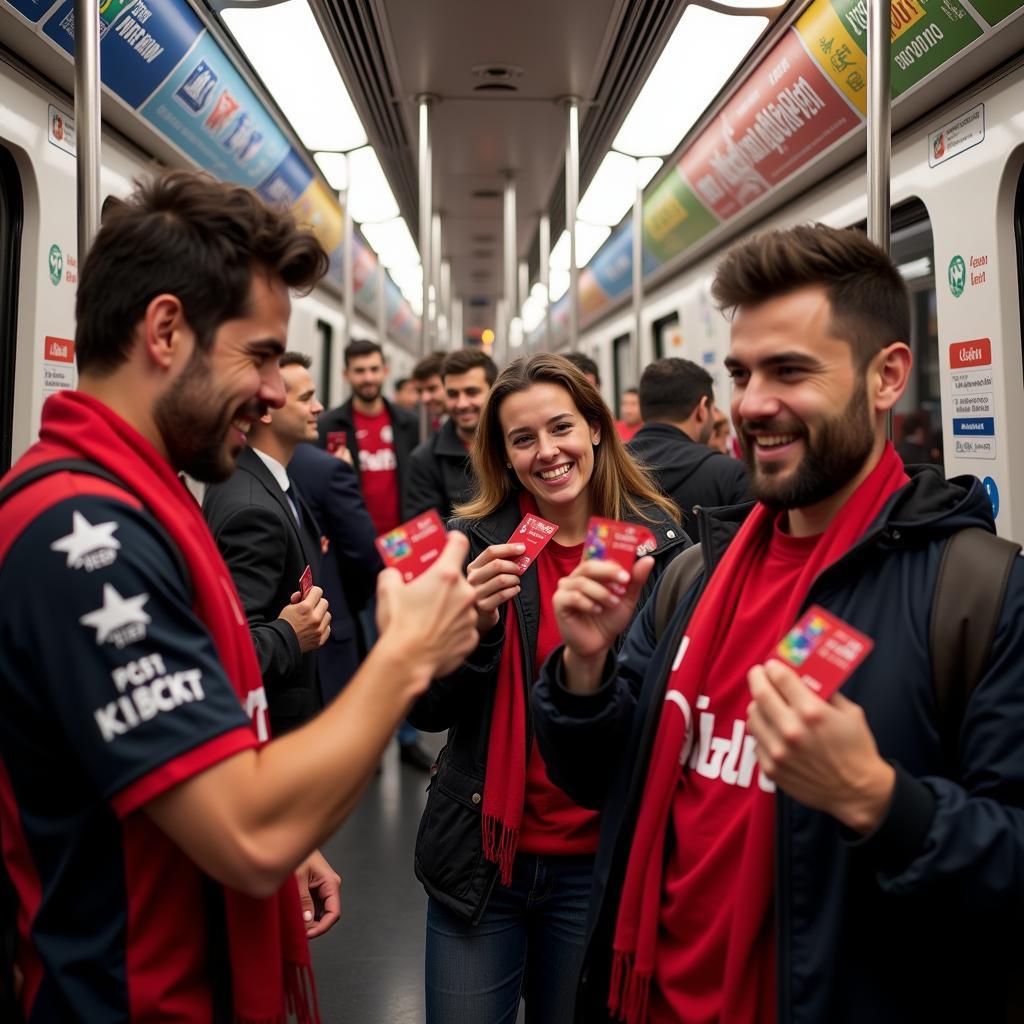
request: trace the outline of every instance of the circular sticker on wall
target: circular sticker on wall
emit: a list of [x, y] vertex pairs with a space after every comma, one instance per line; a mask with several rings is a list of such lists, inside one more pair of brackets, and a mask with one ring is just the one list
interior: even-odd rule
[[948, 269], [948, 281], [950, 289], [954, 297], [960, 297], [965, 289], [966, 281], [966, 267], [965, 262], [960, 255], [955, 255], [950, 261]]
[[999, 510], [999, 493], [997, 485], [992, 477], [988, 476], [981, 481], [992, 506], [993, 518], [997, 518]]
[[49, 272], [51, 281], [54, 286], [59, 285], [63, 274], [63, 268], [64, 264], [62, 252], [60, 248], [57, 244], [53, 244], [50, 248], [48, 258]]

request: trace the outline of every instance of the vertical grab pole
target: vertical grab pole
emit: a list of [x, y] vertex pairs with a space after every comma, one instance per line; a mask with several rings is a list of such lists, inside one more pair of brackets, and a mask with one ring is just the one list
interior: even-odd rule
[[568, 338], [570, 351], [577, 352], [579, 345], [579, 275], [576, 263], [577, 240], [576, 235], [577, 210], [579, 199], [579, 107], [577, 99], [571, 98], [568, 104], [568, 121], [565, 171], [566, 187], [566, 227], [569, 233], [569, 295]]
[[504, 189], [503, 220], [503, 297], [505, 301], [503, 321], [503, 342], [502, 361], [507, 362], [511, 356], [511, 321], [517, 314], [518, 307], [517, 294], [517, 238], [516, 183], [510, 171], [506, 178]]
[[[421, 95], [418, 99], [419, 127], [419, 245], [422, 273], [422, 301], [420, 343], [420, 357], [426, 356], [430, 347], [430, 308], [432, 212], [432, 147], [430, 110], [433, 97]], [[425, 403], [420, 403], [420, 440], [426, 440], [429, 434], [428, 412]]]
[[634, 346], [634, 375], [633, 386], [639, 387], [640, 378], [644, 367], [643, 356], [642, 317], [643, 293], [643, 224], [642, 219], [643, 189], [640, 183], [639, 161], [635, 161], [634, 168], [636, 177], [632, 221], [632, 303]]
[[385, 266], [378, 257], [377, 288], [377, 323], [378, 343], [383, 349], [387, 336], [387, 293], [386, 289], [387, 273]]
[[74, 101], [76, 150], [77, 218], [77, 257], [82, 264], [99, 226], [101, 186], [101, 111], [99, 25], [99, 9], [96, 0], [75, 0], [74, 7], [75, 24]]
[[[867, 226], [869, 239], [889, 254], [891, 245], [890, 195], [891, 157], [891, 95], [890, 76], [891, 20], [889, 0], [868, 0], [867, 49], [868, 81], [867, 106], [867, 151], [868, 203]], [[887, 419], [887, 436], [891, 441], [893, 434], [893, 414], [890, 408]]]
[[551, 351], [551, 334], [550, 265], [549, 261], [551, 244], [550, 236], [551, 232], [549, 215], [545, 213], [540, 216], [539, 229], [539, 246], [540, 250], [539, 267], [540, 281], [543, 287], [545, 308], [544, 327], [544, 341], [545, 349]]
[[345, 187], [339, 195], [343, 210], [343, 298], [344, 310], [343, 348], [348, 346], [352, 339], [352, 328], [354, 312], [354, 226], [349, 198], [351, 183], [350, 177], [352, 168], [351, 162], [346, 154], [345, 159]]

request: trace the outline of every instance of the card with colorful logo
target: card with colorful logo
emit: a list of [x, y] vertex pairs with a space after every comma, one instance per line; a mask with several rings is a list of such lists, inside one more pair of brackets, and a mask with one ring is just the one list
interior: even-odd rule
[[614, 561], [627, 571], [631, 571], [633, 565], [637, 558], [654, 550], [657, 542], [650, 530], [641, 525], [592, 516], [588, 523], [582, 560], [599, 559]]
[[328, 431], [326, 438], [326, 450], [332, 454], [347, 445], [347, 431]]
[[446, 531], [437, 511], [432, 509], [376, 538], [375, 544], [386, 566], [399, 569], [405, 582], [413, 580], [428, 568], [436, 559], [446, 545]]
[[299, 589], [302, 600], [306, 597], [313, 585], [313, 578], [310, 564], [307, 565], [300, 577], [299, 584]]
[[535, 514], [528, 513], [523, 519], [508, 540], [509, 544], [517, 543], [525, 545], [526, 551], [516, 560], [520, 573], [524, 572], [536, 559], [540, 552], [553, 537], [558, 529], [556, 525], [544, 520]]
[[865, 659], [874, 646], [874, 641], [819, 606], [813, 605], [786, 635], [775, 650], [776, 656], [793, 668], [801, 677], [803, 682], [823, 699], [827, 700]]

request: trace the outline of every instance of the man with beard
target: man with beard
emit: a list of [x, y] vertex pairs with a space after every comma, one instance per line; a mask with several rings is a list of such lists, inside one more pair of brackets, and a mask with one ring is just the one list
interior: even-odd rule
[[309, 357], [286, 351], [279, 363], [285, 387], [285, 405], [269, 411], [251, 426], [248, 445], [238, 455], [236, 472], [227, 480], [207, 488], [202, 511], [237, 588], [250, 629], [267, 695], [272, 733], [279, 736], [310, 720], [321, 708], [316, 652], [328, 639], [332, 618], [320, 585], [302, 595], [299, 582], [308, 565], [312, 580], [320, 582], [320, 529], [287, 469], [299, 444], [317, 439], [317, 417], [322, 410], [309, 370]]
[[402, 509], [408, 482], [408, 461], [418, 441], [418, 422], [415, 416], [385, 399], [382, 390], [387, 373], [382, 350], [378, 344], [365, 340], [355, 340], [344, 350], [345, 378], [352, 390], [349, 400], [319, 417], [320, 446], [326, 446], [329, 433], [341, 432], [359, 476], [364, 499], [378, 534], [387, 533], [402, 522]]
[[448, 417], [437, 434], [420, 444], [412, 454], [408, 495], [404, 515], [407, 519], [433, 508], [437, 509], [444, 521], [451, 517], [452, 507], [469, 499], [476, 485], [469, 455], [484, 403], [497, 375], [497, 367], [491, 359], [479, 349], [465, 348], [451, 353], [444, 360], [441, 371]]
[[285, 349], [292, 289], [311, 289], [329, 264], [316, 238], [247, 190], [180, 170], [159, 178], [109, 208], [83, 265], [76, 298], [79, 389], [55, 394], [44, 405], [39, 440], [0, 483], [0, 830], [3, 836], [0, 888], [13, 894], [15, 912], [1, 926], [0, 969], [13, 976], [6, 951], [15, 949], [20, 1005], [3, 1019], [115, 1021], [137, 1020], [226, 1021], [318, 1020], [306, 931], [319, 930], [337, 915], [337, 876], [302, 875], [328, 896], [323, 920], [302, 909], [293, 873], [351, 812], [396, 724], [434, 676], [455, 668], [477, 642], [472, 589], [460, 576], [467, 543], [454, 535], [432, 568], [407, 586], [393, 569], [381, 574], [378, 592], [382, 637], [344, 693], [313, 721], [281, 739], [268, 737], [265, 691], [237, 590], [180, 472], [214, 483], [229, 477], [254, 421], [286, 400], [277, 360]]
[[429, 353], [416, 363], [412, 371], [412, 379], [416, 388], [420, 405], [426, 408], [428, 431], [434, 436], [440, 430], [446, 410], [445, 392], [442, 377], [442, 366], [445, 356], [444, 352], [436, 351]]
[[[651, 561], [641, 557], [630, 574], [610, 562], [586, 561], [562, 583], [553, 603], [565, 644], [551, 655], [531, 696], [537, 740], [552, 780], [584, 806], [604, 808], [587, 947], [575, 1018], [581, 1022], [769, 1024], [773, 1021], [889, 1022], [1008, 1019], [1024, 912], [1024, 722], [1019, 683], [1024, 644], [1024, 568], [1013, 545], [997, 540], [987, 495], [974, 476], [948, 481], [928, 467], [907, 473], [886, 435], [886, 417], [906, 388], [911, 365], [908, 291], [891, 259], [857, 232], [818, 225], [774, 232], [746, 241], [727, 254], [716, 273], [712, 294], [733, 317], [728, 368], [733, 378], [732, 417], [746, 454], [756, 504], [712, 514], [701, 531], [707, 572], [685, 591], [668, 621], [659, 620], [657, 593], [639, 614], [616, 660], [609, 650], [631, 615]], [[998, 576], [990, 558], [975, 585], [982, 593], [1008, 585], [973, 695], [952, 718], [936, 690], [940, 664], [930, 654], [932, 603], [948, 543], [967, 527], [978, 527], [984, 548], [1007, 556]], [[830, 615], [874, 641], [874, 648], [827, 701], [773, 654], [783, 637], [814, 604], [822, 608], [798, 639], [809, 646]]]
[[694, 542], [700, 541], [694, 508], [732, 505], [747, 500], [749, 493], [747, 475], [741, 463], [724, 455], [710, 446], [716, 411], [711, 377], [704, 369], [691, 361], [679, 358], [664, 358], [647, 365], [641, 377], [639, 396], [643, 425], [627, 446], [628, 450], [650, 469], [663, 492], [673, 499], [685, 516], [684, 528]]

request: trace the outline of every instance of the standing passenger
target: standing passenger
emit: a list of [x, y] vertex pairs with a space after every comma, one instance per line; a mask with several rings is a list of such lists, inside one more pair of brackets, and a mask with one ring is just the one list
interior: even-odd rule
[[40, 438], [1, 482], [8, 495], [0, 508], [0, 821], [3, 865], [15, 895], [21, 1014], [28, 1022], [251, 1021], [318, 1020], [303, 916], [292, 872], [350, 814], [398, 720], [435, 674], [457, 667], [477, 640], [472, 587], [460, 578], [466, 539], [453, 536], [435, 566], [408, 586], [393, 569], [380, 578], [381, 639], [343, 695], [311, 723], [267, 743], [266, 699], [252, 642], [234, 583], [179, 472], [213, 483], [230, 475], [253, 422], [286, 399], [278, 363], [287, 335], [291, 288], [310, 289], [328, 268], [327, 257], [314, 237], [249, 191], [188, 172], [173, 172], [109, 207], [82, 269], [76, 299], [79, 388], [49, 397], [43, 408]]
[[[878, 1024], [1019, 1019], [1007, 1012], [1020, 980], [1020, 938], [1024, 921], [1024, 707], [1021, 684], [1024, 631], [1024, 564], [1017, 558], [981, 679], [961, 713], [943, 714], [933, 679], [930, 622], [942, 558], [952, 537], [970, 526], [994, 533], [990, 502], [976, 477], [947, 481], [928, 467], [908, 474], [886, 435], [887, 412], [900, 400], [911, 373], [907, 287], [893, 261], [857, 231], [815, 225], [756, 236], [725, 255], [711, 292], [733, 316], [728, 367], [733, 379], [732, 418], [742, 440], [758, 504], [717, 514], [703, 543], [709, 576], [690, 587], [661, 631], [653, 599], [631, 627], [617, 663], [607, 639], [625, 626], [633, 607], [604, 586], [608, 567], [586, 562], [560, 589], [555, 608], [565, 647], [553, 652], [533, 693], [538, 743], [555, 779], [586, 805], [603, 807], [603, 829], [576, 1021], [672, 1024], [678, 1022]], [[782, 639], [815, 603], [874, 641], [874, 648], [827, 702], [773, 654]], [[839, 635], [822, 645], [838, 671], [857, 646]], [[818, 616], [799, 640], [806, 650], [827, 620]], [[991, 569], [974, 586], [998, 587]]]
[[[656, 534], [655, 575], [687, 544], [672, 506], [627, 457], [607, 407], [583, 375], [564, 358], [543, 354], [514, 362], [497, 378], [472, 448], [479, 489], [474, 500], [458, 508], [452, 526], [470, 537], [469, 582], [476, 588], [480, 647], [456, 674], [437, 680], [409, 716], [419, 727], [433, 731], [449, 730], [448, 745], [433, 780], [416, 847], [416, 872], [429, 893], [426, 972], [428, 1024], [490, 1024], [514, 1020], [521, 996], [525, 996], [529, 1024], [563, 1024], [570, 1019], [599, 827], [598, 815], [581, 807], [550, 782], [532, 736], [527, 694], [538, 667], [559, 639], [550, 601], [559, 583], [580, 561], [589, 518], [598, 515], [644, 524]], [[516, 562], [524, 546], [507, 543], [528, 511], [557, 526], [554, 538], [520, 575]]]
[[619, 406], [619, 418], [615, 424], [617, 432], [624, 443], [631, 441], [643, 424], [638, 388], [628, 388], [622, 394]]
[[470, 460], [470, 450], [488, 393], [497, 376], [497, 368], [491, 359], [479, 349], [466, 348], [450, 353], [444, 360], [441, 373], [448, 415], [440, 430], [417, 447], [411, 458], [410, 478], [404, 518], [408, 519], [435, 507], [444, 521], [451, 517], [453, 506], [469, 501], [475, 488], [475, 481]]
[[420, 405], [426, 408], [429, 433], [433, 436], [440, 430], [446, 410], [441, 369], [446, 354], [438, 350], [426, 355], [415, 364], [412, 371], [412, 379], [416, 389]]

